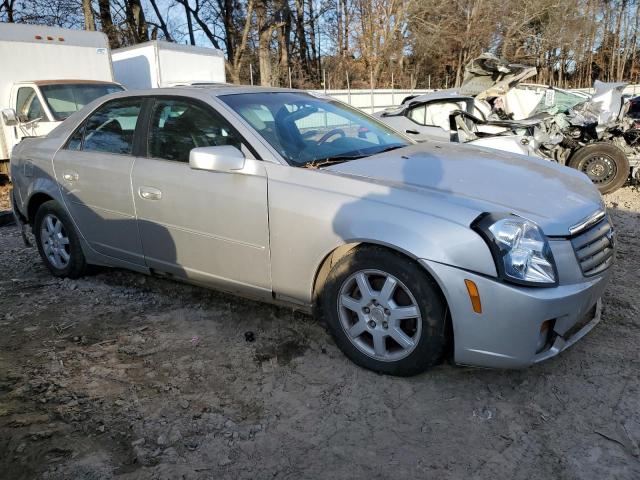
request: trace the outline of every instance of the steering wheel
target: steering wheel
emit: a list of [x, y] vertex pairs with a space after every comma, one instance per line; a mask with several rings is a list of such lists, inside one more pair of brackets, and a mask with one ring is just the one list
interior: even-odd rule
[[347, 137], [346, 136], [345, 131], [339, 128], [335, 128], [324, 134], [317, 142], [318, 146], [326, 142], [327, 140], [335, 135], [339, 135], [343, 138]]
[[312, 137], [318, 133], [318, 130], [316, 129], [312, 130], [309, 130], [303, 133], [302, 136], [303, 139], [308, 139]]

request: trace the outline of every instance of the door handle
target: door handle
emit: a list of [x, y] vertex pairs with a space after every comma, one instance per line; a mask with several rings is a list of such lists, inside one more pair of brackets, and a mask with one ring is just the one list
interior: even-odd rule
[[141, 198], [147, 200], [160, 200], [162, 196], [161, 190], [151, 187], [142, 186], [138, 189], [138, 193]]
[[63, 178], [66, 182], [71, 183], [73, 183], [77, 181], [79, 177], [78, 173], [73, 171], [67, 171], [63, 173]]
[[407, 129], [406, 128], [405, 133], [417, 135], [420, 133], [416, 130], [411, 129]]

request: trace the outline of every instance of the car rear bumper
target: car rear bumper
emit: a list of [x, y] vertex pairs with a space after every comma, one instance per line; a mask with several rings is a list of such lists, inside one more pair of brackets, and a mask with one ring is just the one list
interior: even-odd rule
[[[456, 363], [494, 368], [520, 368], [549, 359], [572, 345], [590, 331], [600, 320], [600, 299], [606, 286], [611, 269], [578, 283], [546, 288], [523, 287], [510, 284], [453, 267], [422, 259], [423, 264], [438, 281], [447, 299], [452, 319], [454, 335], [454, 355]], [[466, 279], [472, 280], [478, 287], [482, 309], [481, 313], [474, 312], [464, 281]]]

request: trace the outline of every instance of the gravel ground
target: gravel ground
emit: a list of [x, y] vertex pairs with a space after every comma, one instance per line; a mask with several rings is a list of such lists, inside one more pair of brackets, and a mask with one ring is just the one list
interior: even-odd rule
[[[56, 280], [45, 271], [34, 247], [25, 247], [15, 226], [0, 227], [0, 470], [2, 478], [93, 479], [220, 478], [224, 479], [311, 478], [565, 479], [640, 479], [640, 362], [638, 355], [640, 317], [638, 309], [640, 192], [630, 186], [606, 198], [619, 234], [618, 261], [604, 298], [603, 321], [587, 337], [555, 359], [522, 371], [493, 371], [443, 365], [413, 379], [385, 377], [357, 368], [339, 352], [323, 328], [311, 318], [291, 311], [163, 280], [117, 270], [99, 270], [78, 281]], [[246, 341], [245, 332], [254, 332], [255, 341]]]
[[4, 211], [11, 210], [11, 205], [9, 197], [10, 186], [8, 182], [4, 178], [1, 174], [0, 176], [0, 213]]

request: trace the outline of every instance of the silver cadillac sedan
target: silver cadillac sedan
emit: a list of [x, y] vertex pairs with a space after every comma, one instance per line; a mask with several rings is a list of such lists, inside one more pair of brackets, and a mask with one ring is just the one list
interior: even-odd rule
[[103, 97], [76, 113], [45, 138], [26, 139], [14, 149], [11, 163], [14, 211], [23, 228], [32, 227], [42, 260], [54, 276], [77, 278], [89, 264], [117, 267], [193, 283], [313, 312], [325, 321], [339, 348], [359, 366], [391, 375], [415, 375], [452, 354], [455, 363], [491, 367], [523, 367], [554, 356], [582, 337], [600, 320], [600, 302], [615, 256], [614, 232], [598, 191], [584, 174], [547, 161], [484, 149], [432, 141], [418, 145], [373, 118], [334, 100], [293, 90], [225, 86], [207, 86], [118, 93]]

